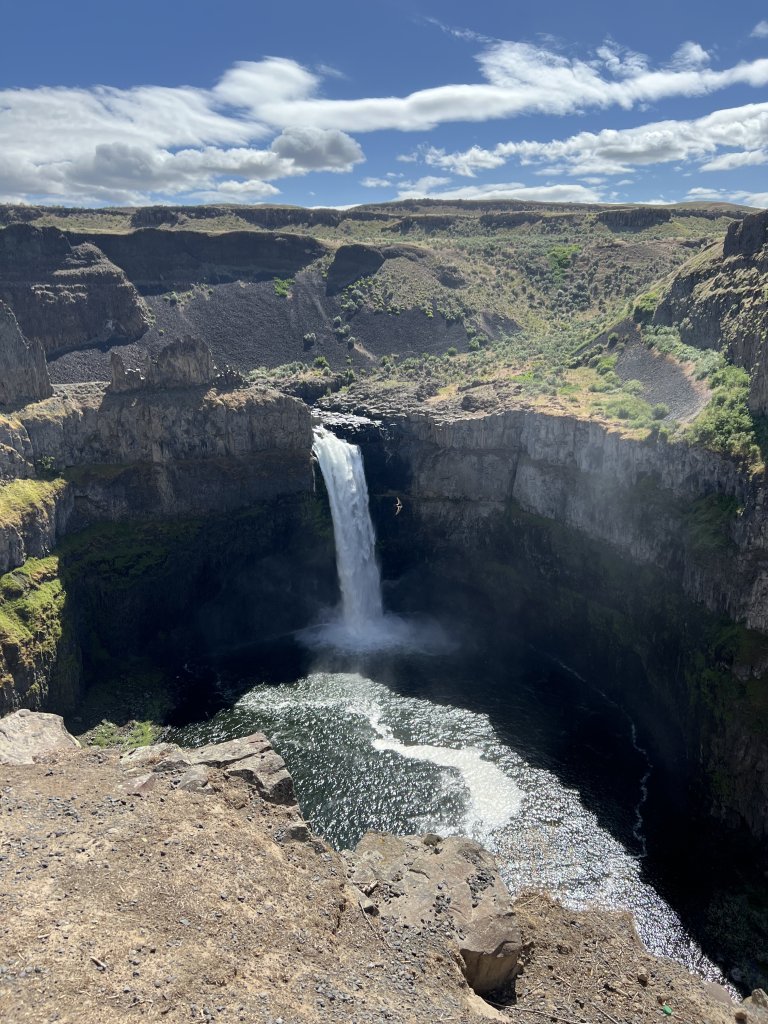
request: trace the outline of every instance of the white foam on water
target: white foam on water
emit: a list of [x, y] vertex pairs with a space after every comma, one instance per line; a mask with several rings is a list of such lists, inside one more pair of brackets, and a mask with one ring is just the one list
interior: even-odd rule
[[370, 714], [369, 720], [378, 737], [371, 742], [374, 749], [391, 751], [407, 759], [431, 763], [439, 767], [457, 770], [469, 796], [466, 818], [463, 827], [474, 836], [487, 834], [506, 825], [512, 817], [520, 813], [522, 802], [522, 791], [508, 776], [495, 765], [484, 758], [482, 751], [474, 747], [458, 748], [428, 744], [407, 744], [395, 739], [391, 729], [382, 724], [377, 714]]

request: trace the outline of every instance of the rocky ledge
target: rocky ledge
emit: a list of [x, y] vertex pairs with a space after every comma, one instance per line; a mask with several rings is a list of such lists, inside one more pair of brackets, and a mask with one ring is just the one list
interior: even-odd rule
[[301, 816], [284, 762], [261, 734], [187, 751], [168, 743], [124, 753], [80, 749], [52, 716], [19, 713], [8, 717], [0, 752], [0, 811], [2, 815], [0, 1017], [20, 1023], [54, 1019], [92, 1024], [127, 1020], [262, 1022], [400, 1022], [550, 1019], [585, 1024], [617, 1020], [649, 1023], [663, 1014], [712, 1024], [768, 1022], [768, 1001], [762, 991], [739, 1003], [717, 985], [699, 980], [674, 963], [652, 957], [640, 944], [628, 915], [569, 911], [539, 892], [511, 899], [489, 854], [470, 840], [433, 835], [401, 837], [368, 834], [354, 852], [338, 855], [313, 833]]

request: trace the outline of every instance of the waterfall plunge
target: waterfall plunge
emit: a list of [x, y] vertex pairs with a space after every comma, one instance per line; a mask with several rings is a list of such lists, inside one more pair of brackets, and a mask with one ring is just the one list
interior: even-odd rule
[[315, 426], [313, 446], [328, 492], [333, 524], [338, 575], [342, 599], [339, 611], [332, 621], [303, 631], [304, 640], [312, 647], [329, 647], [349, 651], [370, 651], [395, 648], [428, 653], [444, 652], [449, 645], [440, 628], [434, 623], [409, 621], [383, 611], [380, 574], [375, 549], [375, 532], [370, 517], [366, 479], [360, 448], [344, 441], [322, 426]]
[[375, 551], [375, 534], [369, 511], [368, 493], [361, 453], [359, 448], [340, 439], [322, 426], [314, 429], [314, 448], [328, 492], [333, 524], [338, 575], [342, 598], [341, 617], [344, 627], [353, 635], [365, 635], [370, 629], [379, 627], [383, 618], [380, 574]]

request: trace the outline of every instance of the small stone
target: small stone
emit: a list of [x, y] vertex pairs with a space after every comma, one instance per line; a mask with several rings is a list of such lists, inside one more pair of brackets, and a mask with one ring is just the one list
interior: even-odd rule
[[638, 982], [644, 987], [648, 986], [649, 981], [649, 977], [646, 971], [642, 971], [638, 973], [637, 978]]

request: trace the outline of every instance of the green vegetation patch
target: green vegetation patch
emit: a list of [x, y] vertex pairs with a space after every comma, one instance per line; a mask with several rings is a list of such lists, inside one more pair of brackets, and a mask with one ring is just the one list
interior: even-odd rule
[[53, 555], [43, 559], [30, 559], [21, 567], [0, 577], [0, 643], [14, 645], [22, 655], [27, 651], [44, 649], [53, 652], [61, 635], [61, 613], [65, 598], [64, 590], [58, 573], [59, 567], [58, 557]]
[[26, 514], [32, 511], [40, 511], [51, 504], [64, 489], [67, 483], [62, 479], [49, 480], [27, 479], [17, 479], [0, 485], [0, 527], [18, 524]]
[[556, 279], [562, 278], [580, 251], [580, 246], [573, 244], [568, 245], [558, 245], [553, 247], [547, 255], [548, 262]]
[[290, 295], [294, 282], [292, 278], [278, 278], [273, 278], [273, 283], [275, 294], [279, 297], [287, 298]]
[[748, 407], [749, 379], [747, 371], [740, 367], [727, 365], [710, 376], [709, 381], [712, 392], [711, 400], [697, 418], [688, 428], [685, 435], [689, 441], [733, 457], [749, 465], [762, 465], [765, 430], [764, 419], [753, 414]]

